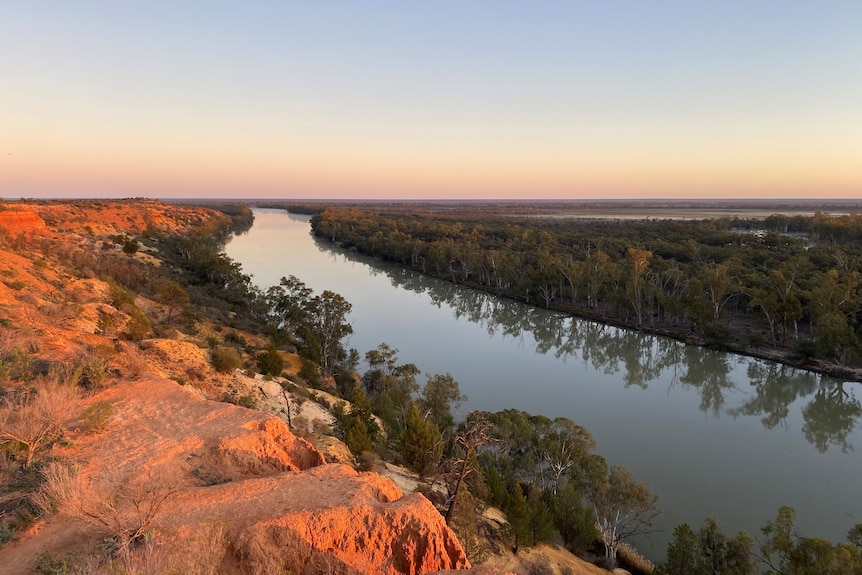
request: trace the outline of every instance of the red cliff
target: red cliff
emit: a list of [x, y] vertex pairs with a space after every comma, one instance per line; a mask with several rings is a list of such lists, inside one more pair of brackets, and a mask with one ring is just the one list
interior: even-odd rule
[[19, 210], [0, 210], [0, 227], [13, 235], [44, 229], [46, 226], [45, 222], [36, 214], [32, 212]]

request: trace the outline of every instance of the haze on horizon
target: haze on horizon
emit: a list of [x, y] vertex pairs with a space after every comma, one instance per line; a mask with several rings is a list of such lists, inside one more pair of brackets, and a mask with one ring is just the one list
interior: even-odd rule
[[686, 1], [424, 2], [128, 2], [4, 2], [0, 17], [0, 197], [147, 197], [560, 199], [571, 198], [862, 198], [862, 4], [856, 0], [690, 2]]

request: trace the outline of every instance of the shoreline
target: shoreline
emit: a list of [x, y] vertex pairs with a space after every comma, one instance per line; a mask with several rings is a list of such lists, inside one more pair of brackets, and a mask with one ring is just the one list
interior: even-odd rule
[[317, 235], [312, 228], [312, 233], [317, 240], [345, 251], [352, 251], [365, 257], [454, 285], [463, 287], [485, 293], [493, 297], [511, 301], [536, 308], [562, 314], [568, 317], [641, 333], [673, 339], [687, 345], [768, 361], [838, 379], [862, 383], [862, 366], [854, 367], [813, 359], [807, 359], [795, 357], [793, 350], [788, 347], [765, 345], [754, 347], [735, 341], [712, 343], [708, 338], [694, 334], [690, 329], [656, 325], [652, 326], [627, 324], [621, 321], [615, 321], [599, 314], [578, 313], [562, 307], [546, 307], [533, 303], [525, 302], [515, 298], [498, 294], [474, 284], [454, 282], [448, 279], [424, 272], [418, 269], [361, 252], [353, 248], [346, 248], [339, 242]]

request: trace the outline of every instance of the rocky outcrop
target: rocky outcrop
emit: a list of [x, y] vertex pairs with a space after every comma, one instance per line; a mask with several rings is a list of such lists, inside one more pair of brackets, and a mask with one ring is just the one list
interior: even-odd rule
[[[91, 400], [110, 402], [115, 411], [102, 434], [81, 434], [62, 454], [81, 463], [81, 475], [94, 482], [107, 474], [131, 485], [142, 477], [163, 477], [161, 470], [170, 469], [180, 474], [182, 487], [166, 504], [152, 525], [156, 532], [168, 538], [197, 533], [212, 523], [225, 524], [231, 544], [221, 570], [230, 574], [265, 572], [272, 565], [294, 574], [331, 573], [413, 574], [470, 567], [461, 545], [431, 503], [420, 494], [403, 495], [393, 482], [374, 473], [359, 473], [346, 465], [325, 463], [323, 455], [308, 442], [293, 435], [282, 420], [254, 410], [201, 398], [197, 393], [170, 380], [150, 375], [106, 389]], [[75, 517], [62, 513], [48, 520], [37, 535], [0, 549], [0, 564], [26, 566], [8, 573], [29, 573], [37, 552], [65, 553], [85, 538], [96, 541], [105, 534], [87, 526], [83, 535]]]
[[0, 210], [0, 227], [13, 235], [40, 230], [46, 227], [45, 222], [36, 214], [32, 212], [19, 210]]

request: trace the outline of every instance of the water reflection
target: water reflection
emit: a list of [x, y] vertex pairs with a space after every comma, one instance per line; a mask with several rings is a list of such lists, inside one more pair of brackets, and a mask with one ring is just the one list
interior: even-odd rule
[[687, 347], [681, 359], [686, 372], [679, 378], [680, 383], [687, 387], [698, 389], [700, 396], [700, 410], [717, 416], [721, 413], [725, 403], [725, 392], [729, 390], [740, 390], [730, 376], [731, 370], [731, 355], [693, 347]]
[[851, 390], [849, 394], [844, 388], [846, 384], [842, 382], [831, 382], [825, 385], [821, 384], [812, 400], [801, 409], [805, 423], [802, 429], [806, 439], [820, 451], [825, 452], [831, 444], [837, 446], [845, 453], [852, 451], [853, 447], [848, 438], [855, 428], [857, 420], [862, 412], [862, 406]]
[[735, 417], [740, 415], [756, 417], [761, 415], [761, 421], [767, 429], [772, 429], [780, 425], [786, 427], [786, 420], [790, 410], [790, 406], [798, 400], [812, 394], [817, 386], [817, 375], [812, 373], [781, 364], [750, 361], [747, 371], [750, 382], [756, 393], [753, 397], [740, 406], [728, 411]]
[[[671, 372], [671, 387], [696, 390], [700, 396], [699, 409], [715, 417], [726, 414], [732, 417], [758, 417], [765, 428], [787, 427], [788, 416], [797, 402], [801, 407], [804, 437], [821, 452], [826, 452], [832, 445], [846, 452], [853, 450], [851, 437], [862, 414], [862, 405], [853, 392], [845, 389], [849, 384], [793, 367], [686, 345], [674, 340], [569, 317], [514, 301], [496, 298], [480, 291], [437, 280], [397, 266], [389, 266], [359, 254], [335, 249], [315, 239], [318, 249], [331, 255], [340, 254], [349, 260], [365, 264], [373, 275], [386, 275], [394, 287], [428, 295], [434, 306], [450, 308], [456, 318], [463, 318], [481, 326], [491, 336], [502, 336], [522, 341], [528, 336], [534, 340], [536, 354], [552, 354], [562, 361], [579, 360], [595, 370], [610, 374], [620, 374], [626, 388], [647, 389], [667, 371]], [[745, 397], [739, 405], [727, 406], [727, 398], [732, 391], [735, 397]], [[741, 377], [739, 366], [744, 366], [747, 377]]]

